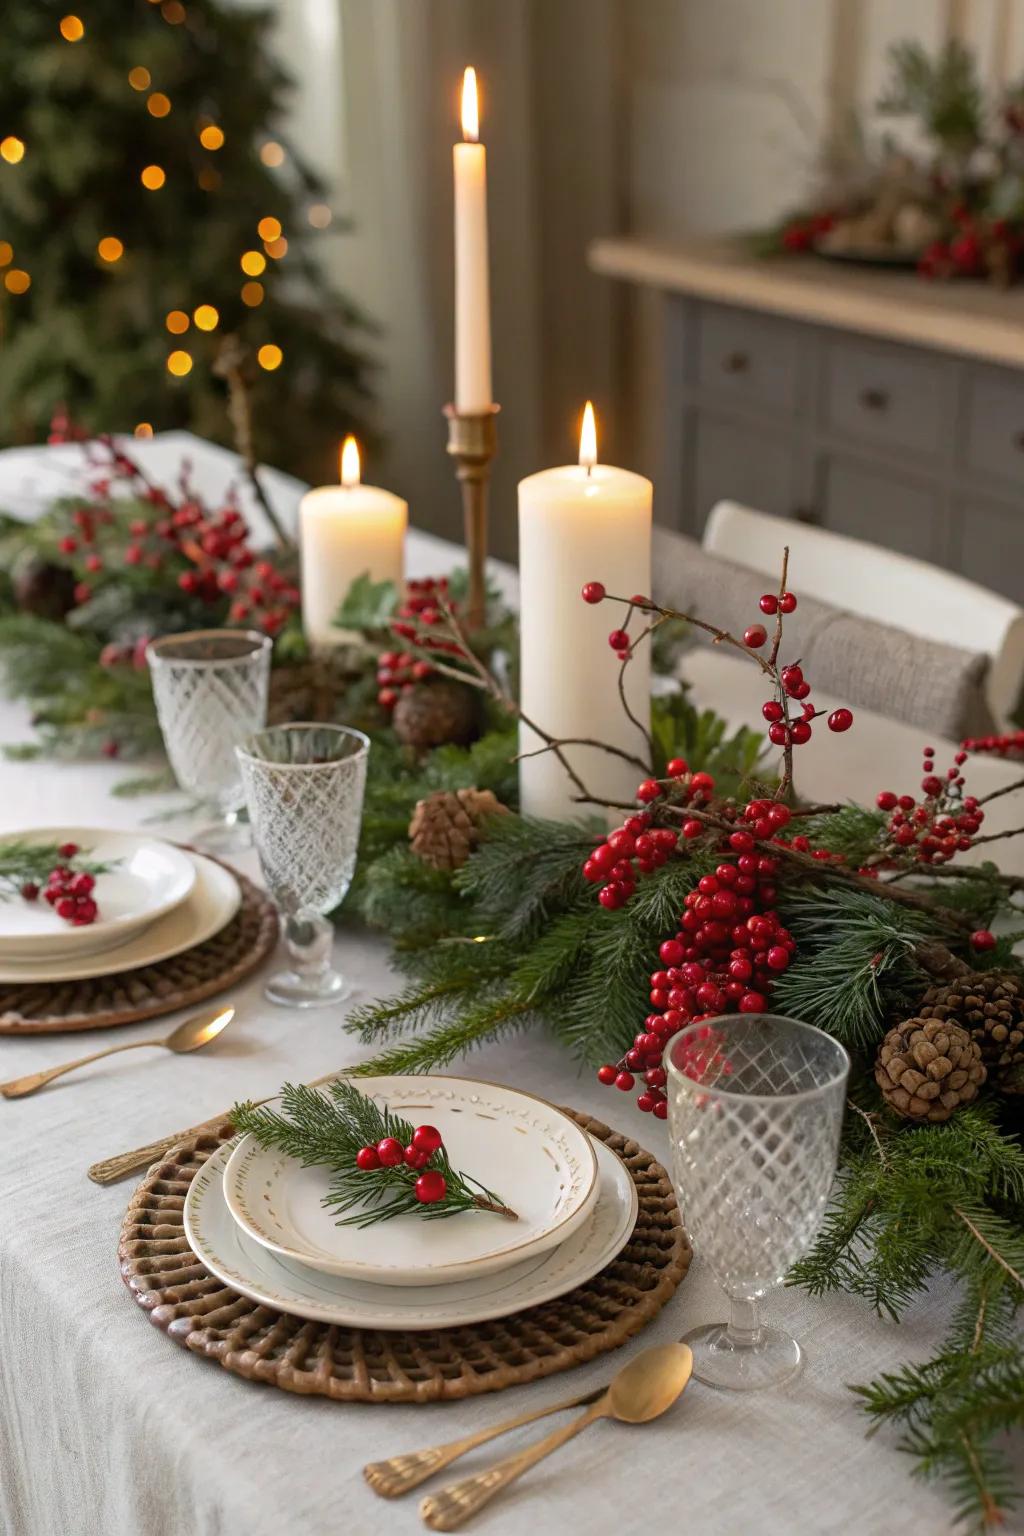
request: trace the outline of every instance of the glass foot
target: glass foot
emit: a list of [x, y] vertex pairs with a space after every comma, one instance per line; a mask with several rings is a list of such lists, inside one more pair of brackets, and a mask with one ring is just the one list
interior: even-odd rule
[[740, 1344], [731, 1341], [727, 1323], [705, 1325], [684, 1336], [693, 1353], [693, 1377], [708, 1385], [729, 1390], [753, 1390], [780, 1385], [794, 1376], [801, 1367], [802, 1353], [797, 1341], [780, 1329], [762, 1326], [746, 1334]]
[[270, 978], [265, 987], [265, 995], [271, 1002], [283, 1006], [297, 1008], [315, 1008], [336, 1004], [351, 995], [352, 988], [339, 973], [330, 969], [311, 977], [302, 975], [296, 970], [287, 969], [277, 973]]
[[200, 850], [217, 855], [243, 852], [253, 847], [252, 826], [244, 820], [218, 822], [205, 825], [195, 832], [190, 839], [193, 845]]

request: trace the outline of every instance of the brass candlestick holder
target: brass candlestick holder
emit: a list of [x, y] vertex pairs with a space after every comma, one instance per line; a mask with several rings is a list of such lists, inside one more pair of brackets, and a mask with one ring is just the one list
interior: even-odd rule
[[464, 522], [464, 535], [468, 558], [469, 580], [466, 620], [470, 628], [482, 627], [486, 615], [486, 565], [488, 534], [488, 491], [491, 463], [497, 448], [496, 418], [500, 408], [497, 404], [480, 413], [461, 413], [453, 403], [443, 407], [448, 423], [447, 452], [456, 462], [456, 475], [461, 487]]

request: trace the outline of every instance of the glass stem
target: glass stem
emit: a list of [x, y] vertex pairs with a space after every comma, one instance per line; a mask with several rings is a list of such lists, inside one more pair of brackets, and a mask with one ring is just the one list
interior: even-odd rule
[[726, 1336], [726, 1344], [733, 1349], [747, 1349], [755, 1347], [760, 1342], [760, 1324], [757, 1304], [753, 1299], [743, 1298], [730, 1298], [730, 1316]]
[[313, 988], [329, 970], [333, 944], [333, 928], [330, 922], [318, 912], [304, 908], [286, 917], [284, 934], [285, 942], [295, 972]]

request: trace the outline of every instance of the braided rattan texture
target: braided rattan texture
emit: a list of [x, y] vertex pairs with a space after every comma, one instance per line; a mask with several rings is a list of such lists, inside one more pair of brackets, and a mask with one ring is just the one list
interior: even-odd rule
[[667, 1172], [635, 1142], [584, 1114], [568, 1111], [579, 1124], [621, 1156], [638, 1190], [639, 1214], [632, 1236], [623, 1251], [596, 1277], [565, 1296], [498, 1321], [429, 1332], [359, 1330], [308, 1321], [261, 1306], [227, 1288], [204, 1268], [187, 1245], [183, 1227], [183, 1205], [191, 1179], [232, 1130], [229, 1125], [182, 1142], [151, 1168], [132, 1198], [122, 1228], [118, 1257], [123, 1278], [152, 1323], [181, 1345], [215, 1360], [235, 1374], [302, 1394], [321, 1395], [341, 1401], [416, 1403], [460, 1399], [530, 1382], [582, 1364], [622, 1344], [646, 1325], [663, 1307], [687, 1272], [691, 1253]]
[[235, 870], [243, 900], [235, 917], [219, 932], [201, 944], [151, 966], [90, 979], [47, 984], [0, 984], [0, 1035], [51, 1033], [105, 1028], [144, 1020], [195, 1004], [234, 985], [259, 965], [277, 941], [276, 909], [265, 893]]

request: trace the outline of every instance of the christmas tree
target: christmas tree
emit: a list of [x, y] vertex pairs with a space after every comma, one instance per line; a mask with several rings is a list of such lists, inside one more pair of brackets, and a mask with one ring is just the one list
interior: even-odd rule
[[312, 247], [333, 218], [322, 185], [277, 129], [292, 85], [268, 51], [269, 14], [207, 0], [81, 0], [80, 15], [66, 12], [70, 0], [37, 0], [12, 8], [4, 21], [4, 64], [0, 79], [0, 444], [45, 440], [51, 416], [65, 406], [74, 423], [91, 431], [156, 431], [185, 425], [204, 437], [230, 441], [222, 350], [226, 337], [238, 337], [234, 362], [251, 376], [255, 452], [259, 458], [321, 478], [342, 435], [356, 429], [368, 398], [367, 362], [360, 350], [361, 316], [326, 282]]

